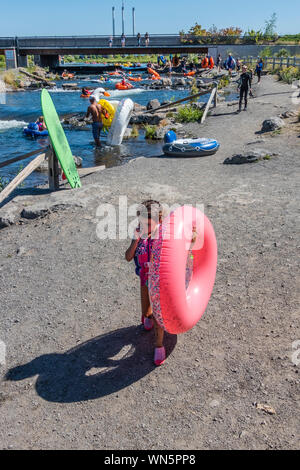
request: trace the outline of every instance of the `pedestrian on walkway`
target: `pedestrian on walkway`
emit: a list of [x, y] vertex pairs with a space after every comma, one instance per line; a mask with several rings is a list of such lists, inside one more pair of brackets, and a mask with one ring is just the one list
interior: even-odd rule
[[241, 112], [243, 99], [244, 99], [245, 104], [244, 111], [247, 111], [248, 97], [249, 89], [251, 94], [252, 92], [252, 79], [247, 67], [248, 66], [243, 66], [242, 69], [242, 73], [239, 80], [240, 93], [239, 108], [238, 112]]

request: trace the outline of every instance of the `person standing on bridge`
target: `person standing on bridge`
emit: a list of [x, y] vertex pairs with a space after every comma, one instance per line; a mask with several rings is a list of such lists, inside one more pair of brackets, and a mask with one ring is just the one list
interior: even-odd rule
[[105, 110], [102, 107], [102, 106], [97, 103], [96, 98], [92, 96], [91, 98], [90, 96], [90, 106], [89, 106], [87, 111], [86, 118], [88, 118], [91, 114], [93, 120], [92, 129], [93, 136], [97, 147], [101, 147], [100, 136], [101, 130], [103, 127], [102, 118], [102, 114], [105, 114]]
[[145, 46], [148, 47], [149, 46], [149, 42], [150, 38], [148, 32], [146, 32], [145, 37]]
[[137, 35], [137, 44], [139, 48], [141, 45], [141, 35], [139, 32]]
[[124, 32], [121, 37], [121, 43], [122, 47], [125, 47], [126, 43], [126, 38]]

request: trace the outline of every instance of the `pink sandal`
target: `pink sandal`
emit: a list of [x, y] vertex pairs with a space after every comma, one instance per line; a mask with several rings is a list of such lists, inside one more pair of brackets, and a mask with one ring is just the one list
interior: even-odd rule
[[150, 318], [145, 317], [142, 315], [141, 321], [144, 326], [144, 329], [147, 331], [151, 331], [153, 329], [154, 325], [154, 323], [152, 319]]
[[155, 365], [158, 366], [162, 365], [165, 362], [166, 358], [166, 352], [164, 347], [159, 347], [161, 348], [155, 348], [154, 361]]

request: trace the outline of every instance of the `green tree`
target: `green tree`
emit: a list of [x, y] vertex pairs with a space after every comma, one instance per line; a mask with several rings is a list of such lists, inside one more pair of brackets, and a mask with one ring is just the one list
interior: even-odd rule
[[271, 37], [276, 35], [277, 33], [277, 14], [275, 13], [273, 13], [270, 19], [265, 21], [265, 30], [264, 35], [267, 37]]

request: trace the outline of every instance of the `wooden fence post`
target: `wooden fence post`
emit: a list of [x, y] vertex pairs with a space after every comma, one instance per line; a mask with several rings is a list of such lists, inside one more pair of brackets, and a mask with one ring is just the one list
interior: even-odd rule
[[59, 189], [59, 173], [58, 160], [54, 150], [51, 146], [46, 155], [48, 159], [48, 173], [49, 189], [54, 191]]
[[214, 98], [217, 91], [217, 87], [215, 86], [212, 90], [210, 97], [208, 101], [204, 112], [201, 120], [201, 124], [203, 124], [206, 118], [208, 112], [210, 108], [210, 106]]
[[218, 82], [215, 82], [216, 94], [215, 92], [214, 101], [214, 108], [218, 107], [217, 106], [218, 100]]
[[290, 57], [288, 57], [287, 60], [287, 67], [291, 66], [290, 65]]
[[275, 70], [276, 60], [275, 55], [273, 58], [273, 70]]

